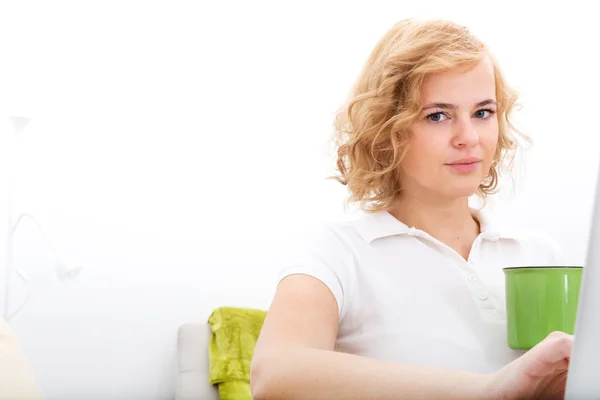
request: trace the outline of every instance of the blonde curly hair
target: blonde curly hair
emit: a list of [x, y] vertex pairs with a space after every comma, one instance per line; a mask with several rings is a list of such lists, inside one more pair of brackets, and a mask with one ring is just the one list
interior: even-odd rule
[[431, 74], [461, 67], [473, 67], [484, 57], [489, 57], [494, 66], [499, 134], [497, 149], [487, 178], [480, 185], [476, 193], [485, 201], [486, 196], [496, 191], [501, 167], [507, 159], [511, 159], [517, 147], [516, 137], [512, 135], [511, 130], [526, 140], [531, 140], [514, 128], [510, 118], [516, 104], [517, 94], [506, 82], [494, 58], [486, 46], [466, 28], [450, 21], [438, 20], [421, 21], [407, 18], [399, 22], [382, 37], [369, 56], [347, 102], [338, 112], [335, 119], [333, 141], [337, 154], [335, 180], [347, 186], [350, 194], [348, 202], [358, 202], [364, 211], [374, 211], [388, 209], [401, 192], [401, 183], [398, 176], [399, 167], [407, 150], [408, 138], [408, 128], [415, 123], [421, 111], [419, 96], [424, 79]]

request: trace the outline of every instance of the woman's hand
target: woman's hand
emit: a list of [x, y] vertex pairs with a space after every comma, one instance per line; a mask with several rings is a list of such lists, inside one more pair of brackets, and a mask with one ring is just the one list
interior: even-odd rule
[[567, 374], [573, 340], [573, 336], [560, 332], [553, 332], [541, 342], [519, 358], [491, 376], [488, 388], [492, 398], [503, 399], [564, 399]]

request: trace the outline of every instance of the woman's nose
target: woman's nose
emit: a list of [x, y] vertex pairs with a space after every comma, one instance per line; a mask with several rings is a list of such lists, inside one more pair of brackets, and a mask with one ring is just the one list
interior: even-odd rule
[[459, 120], [456, 122], [454, 130], [453, 145], [457, 147], [472, 147], [476, 145], [479, 141], [479, 136], [475, 126], [470, 118], [464, 120]]

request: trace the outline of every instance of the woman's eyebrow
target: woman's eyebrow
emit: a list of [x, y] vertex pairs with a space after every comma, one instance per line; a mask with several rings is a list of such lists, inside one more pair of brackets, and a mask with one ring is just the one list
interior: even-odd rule
[[[458, 108], [456, 105], [448, 103], [444, 103], [438, 102], [437, 103], [433, 103], [429, 104], [424, 107], [423, 106], [423, 110], [433, 108], [451, 109], [455, 109]], [[476, 107], [479, 107], [491, 104], [496, 105], [496, 101], [492, 99], [486, 99], [476, 104]]]

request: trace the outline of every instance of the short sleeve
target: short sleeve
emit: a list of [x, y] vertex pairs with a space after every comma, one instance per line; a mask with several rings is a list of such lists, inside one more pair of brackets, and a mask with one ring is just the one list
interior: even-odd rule
[[345, 313], [347, 298], [352, 280], [351, 274], [353, 262], [352, 254], [350, 247], [344, 239], [342, 231], [334, 225], [324, 223], [314, 228], [310, 229], [300, 243], [291, 247], [295, 249], [280, 272], [278, 278], [278, 282], [288, 276], [296, 274], [303, 274], [311, 276], [323, 282], [329, 289], [337, 302], [340, 320]]

